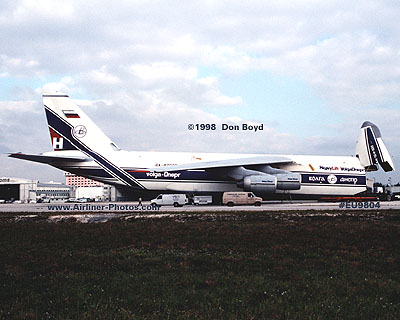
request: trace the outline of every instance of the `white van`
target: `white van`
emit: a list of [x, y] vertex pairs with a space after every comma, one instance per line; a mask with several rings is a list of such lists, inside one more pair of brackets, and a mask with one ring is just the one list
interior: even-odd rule
[[260, 206], [263, 199], [259, 197], [255, 196], [253, 192], [224, 192], [222, 200], [222, 204], [230, 206], [243, 204], [241, 205], [250, 205], [254, 204], [256, 206]]
[[159, 206], [166, 205], [172, 205], [176, 207], [181, 206], [182, 206], [188, 203], [187, 195], [183, 194], [161, 194], [157, 196], [157, 198], [151, 200], [151, 205], [155, 205]]
[[193, 197], [193, 204], [196, 205], [205, 205], [212, 204], [212, 196], [208, 195], [198, 195]]

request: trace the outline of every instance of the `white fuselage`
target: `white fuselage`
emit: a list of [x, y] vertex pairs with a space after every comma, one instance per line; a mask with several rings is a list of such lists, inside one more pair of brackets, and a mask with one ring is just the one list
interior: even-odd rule
[[[241, 190], [234, 179], [221, 178], [218, 174], [218, 169], [214, 169], [212, 174], [206, 170], [191, 170], [166, 172], [158, 172], [150, 169], [162, 167], [169, 167], [182, 164], [207, 162], [208, 161], [218, 161], [228, 159], [237, 159], [257, 157], [261, 154], [200, 153], [184, 152], [149, 152], [127, 151], [109, 151], [104, 156], [115, 165], [121, 168], [131, 175], [147, 190], [187, 192], [220, 192]], [[291, 194], [347, 195], [353, 195], [366, 190], [366, 183], [365, 170], [356, 157], [334, 156], [285, 155], [281, 157], [292, 159], [293, 163], [276, 165], [275, 168], [301, 174], [301, 186], [299, 190], [290, 190]], [[88, 159], [87, 161], [77, 162], [65, 162], [57, 166], [61, 169], [107, 183], [117, 185], [122, 184], [119, 180], [107, 174], [95, 161]], [[45, 155], [72, 156], [84, 155], [79, 151], [57, 151], [43, 154]], [[287, 192], [278, 190], [277, 193]]]

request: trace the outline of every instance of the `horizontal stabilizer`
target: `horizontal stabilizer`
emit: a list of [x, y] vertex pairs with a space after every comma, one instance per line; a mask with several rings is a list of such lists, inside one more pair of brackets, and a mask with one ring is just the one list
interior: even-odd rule
[[200, 170], [218, 168], [226, 168], [240, 166], [264, 165], [271, 164], [278, 164], [291, 163], [293, 162], [290, 158], [275, 156], [258, 156], [260, 157], [243, 158], [224, 160], [197, 162], [173, 166], [156, 167], [149, 170], [158, 172], [171, 171], [194, 170]]
[[90, 159], [88, 157], [80, 156], [82, 157], [74, 156], [48, 156], [40, 154], [34, 154], [14, 153], [10, 153], [9, 157], [27, 160], [40, 163], [48, 164], [52, 164], [60, 162], [80, 162], [85, 161]]

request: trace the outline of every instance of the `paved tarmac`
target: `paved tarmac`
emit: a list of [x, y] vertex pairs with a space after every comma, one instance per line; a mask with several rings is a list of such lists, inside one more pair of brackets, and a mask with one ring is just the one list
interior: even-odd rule
[[380, 201], [358, 202], [327, 202], [305, 201], [282, 202], [280, 201], [265, 201], [260, 207], [250, 206], [238, 206], [230, 207], [219, 205], [186, 205], [182, 207], [165, 206], [157, 208], [152, 207], [149, 202], [144, 202], [142, 206], [138, 206], [137, 202], [117, 202], [113, 203], [107, 202], [76, 203], [24, 204], [0, 204], [0, 213], [29, 213], [33, 214], [38, 213], [61, 213], [65, 214], [106, 212], [107, 213], [165, 213], [174, 212], [178, 213], [185, 212], [223, 212], [244, 211], [248, 212], [255, 211], [295, 211], [314, 210], [318, 211], [337, 210], [400, 210], [400, 201], [384, 202]]

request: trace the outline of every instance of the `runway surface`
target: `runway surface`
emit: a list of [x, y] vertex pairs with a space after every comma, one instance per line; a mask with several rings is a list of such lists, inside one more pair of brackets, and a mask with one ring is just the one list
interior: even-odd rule
[[334, 203], [306, 201], [288, 202], [266, 201], [260, 207], [250, 206], [238, 206], [230, 207], [219, 205], [186, 205], [182, 207], [165, 206], [157, 208], [153, 208], [150, 203], [144, 202], [142, 206], [138, 206], [138, 202], [121, 202], [111, 203], [107, 202], [101, 203], [97, 202], [85, 203], [81, 203], [19, 204], [0, 204], [0, 214], [5, 213], [71, 213], [126, 213], [130, 212], [141, 213], [167, 213], [174, 212], [178, 213], [187, 212], [233, 212], [242, 211], [246, 212], [281, 211], [296, 211], [313, 210], [317, 211], [338, 210], [400, 210], [400, 201], [384, 202], [380, 201], [358, 202], [332, 202]]

